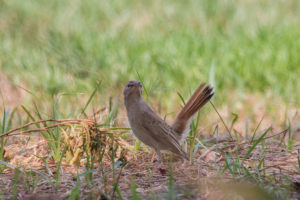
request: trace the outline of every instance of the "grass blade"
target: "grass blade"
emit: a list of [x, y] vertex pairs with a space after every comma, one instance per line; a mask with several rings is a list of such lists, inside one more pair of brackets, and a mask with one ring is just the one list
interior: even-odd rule
[[263, 116], [260, 121], [259, 123], [255, 129], [252, 137], [250, 143], [252, 143], [256, 135], [257, 131], [261, 124], [264, 118], [264, 116]]
[[31, 169], [31, 171], [36, 173], [37, 174], [38, 174], [46, 180], [53, 186], [55, 186], [53, 184], [53, 180], [50, 178], [44, 173], [34, 169]]
[[138, 71], [136, 69], [136, 72], [138, 76], [139, 81], [141, 82], [144, 87], [144, 90], [146, 94], [146, 96], [149, 96], [149, 94], [142, 79]]
[[260, 137], [259, 139], [255, 141], [255, 142], [250, 148], [247, 152], [245, 156], [242, 161], [242, 166], [244, 162], [249, 156], [256, 146], [262, 141], [265, 136], [270, 130], [272, 128], [268, 128]]
[[234, 117], [231, 124], [230, 129], [230, 133], [232, 130], [234, 125], [238, 119], [238, 115], [234, 113], [231, 114], [234, 116]]
[[223, 173], [227, 168], [229, 170], [233, 177], [235, 176], [232, 165], [230, 159], [229, 154], [227, 153], [225, 153], [225, 163], [226, 167], [224, 168]]
[[0, 160], [0, 164], [1, 164], [14, 169], [19, 169], [17, 167], [13, 165], [2, 160]]
[[60, 171], [62, 160], [65, 154], [67, 147], [66, 145], [65, 145], [59, 161], [57, 166], [56, 175], [56, 186], [57, 188], [59, 183], [60, 177]]
[[177, 93], [177, 94], [185, 106], [185, 104], [186, 104], [184, 99], [182, 95], [178, 92]]
[[79, 115], [82, 115], [85, 111], [88, 106], [92, 100], [101, 84], [102, 81], [99, 81], [96, 86], [94, 90], [90, 96], [83, 109], [82, 110], [81, 114]]

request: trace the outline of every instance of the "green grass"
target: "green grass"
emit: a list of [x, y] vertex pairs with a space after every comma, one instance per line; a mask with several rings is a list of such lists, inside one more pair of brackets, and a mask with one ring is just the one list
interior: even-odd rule
[[[22, 99], [23, 112], [3, 106], [0, 117], [0, 134], [30, 121], [52, 118], [57, 119], [82, 117], [86, 110], [108, 106], [109, 115], [105, 122], [106, 126], [115, 127], [124, 121], [120, 105], [120, 95], [127, 80], [136, 79], [143, 81], [146, 100], [157, 99], [158, 112], [163, 108], [170, 112], [182, 100], [187, 97], [200, 82], [205, 81], [210, 83], [215, 87], [217, 94], [214, 101], [218, 104], [230, 105], [233, 94], [256, 93], [266, 96], [270, 92], [272, 97], [282, 98], [288, 105], [298, 106], [300, 95], [300, 0], [231, 1], [227, 0], [154, 1], [118, 0], [109, 1], [57, 0], [48, 1], [42, 0], [0, 0], [0, 71], [8, 76], [12, 83], [28, 91], [27, 99], [34, 102], [27, 105], [26, 99]], [[245, 132], [252, 145], [244, 157], [240, 157], [239, 147], [234, 153], [224, 152], [225, 166], [218, 166], [218, 171], [228, 172], [234, 177], [242, 176], [256, 181], [266, 187], [270, 186], [263, 182], [266, 175], [265, 168], [265, 148], [264, 138], [269, 129], [262, 134], [258, 132], [261, 122], [254, 122], [246, 117], [245, 124]], [[56, 169], [56, 176], [49, 178], [47, 174], [33, 170], [24, 175], [29, 192], [36, 188], [37, 176], [59, 187], [62, 180], [60, 167], [65, 153], [61, 144], [62, 136], [58, 128], [54, 130], [41, 132], [45, 139], [49, 140], [48, 144], [52, 157], [58, 165]], [[201, 147], [198, 137], [203, 115], [199, 114], [191, 129], [190, 138], [190, 156], [192, 159]], [[115, 179], [113, 183], [113, 193], [104, 195], [123, 199], [118, 183], [123, 168], [119, 162], [115, 162], [114, 149], [112, 149], [112, 172]], [[244, 162], [256, 148], [260, 148], [260, 161], [254, 170], [247, 169]], [[86, 170], [82, 175], [90, 182], [94, 181], [94, 159], [87, 156]], [[288, 120], [288, 150], [294, 149], [294, 126]], [[77, 199], [80, 195], [81, 180], [78, 175], [76, 184], [70, 192], [70, 199]], [[234, 127], [240, 113], [236, 113], [233, 117], [229, 132], [238, 139]], [[133, 184], [131, 188], [132, 199], [142, 199], [137, 191], [138, 184]], [[172, 172], [169, 181], [169, 199], [174, 199]], [[6, 139], [1, 137], [0, 159], [2, 162]], [[99, 163], [103, 182], [107, 182], [102, 160]], [[12, 192], [16, 194], [18, 182], [14, 181]], [[0, 171], [9, 166], [4, 160], [0, 167]], [[253, 122], [257, 128], [252, 132], [249, 123]], [[219, 125], [216, 125], [215, 133], [218, 138]], [[141, 151], [139, 142], [134, 151]], [[300, 167], [299, 155], [297, 171]], [[18, 170], [14, 180], [18, 180]], [[119, 174], [114, 170], [119, 167]], [[164, 112], [165, 117], [171, 113]]]
[[284, 1], [229, 1], [208, 0], [172, 1], [123, 1], [119, 0], [109, 1], [77, 1], [66, 0], [40, 1], [0, 0], [0, 66], [15, 84], [22, 85], [39, 97], [61, 93], [74, 93], [92, 91], [100, 80], [102, 80], [102, 90], [105, 95], [112, 92], [121, 92], [128, 79], [142, 79], [147, 89], [153, 88], [154, 95], [162, 95], [163, 103], [171, 93], [165, 94], [163, 88], [170, 88], [172, 92], [179, 91], [186, 95], [188, 87], [194, 88], [202, 81], [209, 81], [215, 86], [218, 93], [215, 100], [224, 102], [228, 93], [234, 90], [239, 92], [270, 91], [276, 96], [282, 96], [288, 103], [297, 104], [300, 92], [300, 56], [300, 4], [298, 0]]

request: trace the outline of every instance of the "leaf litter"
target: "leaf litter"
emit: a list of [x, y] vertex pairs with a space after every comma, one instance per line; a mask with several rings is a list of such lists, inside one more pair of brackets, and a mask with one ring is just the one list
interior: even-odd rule
[[[297, 198], [300, 184], [300, 162], [298, 149], [300, 144], [294, 144], [292, 150], [288, 148], [288, 129], [275, 134], [270, 128], [258, 133], [253, 141], [240, 135], [236, 138], [215, 136], [203, 139], [206, 148], [198, 150], [193, 156], [193, 162], [184, 161], [180, 158], [164, 155], [164, 162], [158, 166], [158, 161], [152, 159], [154, 153], [143, 147], [135, 154], [135, 140], [130, 135], [128, 128], [110, 128], [105, 126], [103, 121], [97, 121], [95, 116], [102, 113], [98, 112], [91, 117], [84, 119], [43, 120], [31, 122], [1, 135], [7, 137], [13, 137], [15, 142], [5, 147], [5, 163], [9, 164], [0, 175], [0, 182], [3, 198], [8, 199], [12, 198], [13, 178], [18, 168], [25, 173], [18, 176], [19, 185], [17, 195], [19, 199], [40, 199], [45, 198], [66, 199], [72, 196], [78, 185], [81, 199], [86, 199], [92, 195], [93, 199], [109, 198], [118, 199], [127, 199], [132, 197], [132, 184], [136, 183], [135, 191], [143, 198], [150, 199], [155, 195], [158, 199], [167, 198], [168, 194], [173, 193], [178, 199], [229, 199], [234, 196], [240, 199], [247, 199], [259, 191], [266, 199], [276, 197], [263, 187], [268, 185], [282, 189], [289, 187], [287, 195], [292, 198]], [[65, 154], [60, 165], [50, 157], [49, 141], [40, 135], [40, 131], [52, 130], [58, 128], [63, 134], [61, 152], [65, 148]], [[57, 188], [54, 184], [58, 166], [61, 170]], [[29, 190], [28, 186], [33, 180], [35, 176], [39, 177], [37, 183]], [[173, 191], [169, 189], [170, 175], [172, 175]], [[39, 128], [29, 128], [37, 124], [44, 125]], [[297, 128], [293, 134], [300, 134]], [[280, 195], [275, 198], [280, 199]], [[241, 195], [240, 191], [244, 191]]]

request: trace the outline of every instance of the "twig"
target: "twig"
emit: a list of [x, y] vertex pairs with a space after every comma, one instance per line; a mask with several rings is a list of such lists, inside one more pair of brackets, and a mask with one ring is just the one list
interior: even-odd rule
[[[10, 134], [14, 132], [25, 128], [26, 127], [36, 124], [47, 122], [69, 122], [69, 123], [75, 122], [79, 124], [79, 123], [83, 121], [87, 121], [89, 120], [73, 119], [65, 119], [59, 120], [53, 119], [49, 119], [47, 120], [42, 120], [28, 123], [22, 126], [15, 129], [9, 131], [0, 135], [0, 137], [9, 135]], [[74, 124], [76, 123], [72, 123]]]
[[[287, 129], [284, 130], [276, 134], [266, 137], [265, 137], [261, 140], [265, 140], [270, 138], [275, 137], [279, 135], [287, 132], [289, 130]], [[229, 144], [227, 143], [228, 145], [224, 147], [219, 147], [219, 149], [223, 150], [227, 148], [235, 147], [236, 145], [235, 143], [231, 144], [230, 143], [232, 142], [229, 142]], [[239, 144], [241, 146], [247, 145], [250, 145], [248, 141], [246, 141]], [[223, 144], [227, 142], [228, 141], [222, 140], [224, 141], [218, 141], [218, 144]], [[254, 140], [254, 142], [256, 141], [258, 140]], [[215, 144], [214, 147], [216, 146]]]
[[[59, 126], [62, 126], [72, 124], [81, 124], [81, 121], [79, 120], [77, 121], [70, 121], [59, 123], [49, 126], [42, 128], [35, 129], [13, 133], [14, 132], [17, 130], [24, 129], [22, 128], [26, 127], [25, 125], [21, 127], [10, 131], [0, 135], [0, 137], [5, 136], [11, 136], [15, 135], [28, 133], [32, 132], [36, 132], [45, 131], [52, 128]], [[39, 122], [41, 123], [42, 121], [44, 122], [48, 120], [43, 120]], [[34, 124], [36, 123], [33, 123], [30, 125]]]
[[267, 139], [278, 136], [279, 135], [284, 133], [285, 134], [288, 130], [288, 128], [284, 130], [274, 135], [273, 135], [263, 138], [263, 140]]
[[228, 132], [233, 142], [233, 136], [232, 138], [231, 132], [225, 123], [222, 117], [214, 105], [210, 99], [210, 103], [214, 109], [217, 113], [221, 120]]

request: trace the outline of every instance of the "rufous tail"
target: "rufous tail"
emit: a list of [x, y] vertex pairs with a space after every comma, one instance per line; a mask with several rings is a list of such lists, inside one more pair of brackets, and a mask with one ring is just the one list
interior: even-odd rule
[[185, 105], [177, 116], [175, 120], [172, 125], [173, 130], [176, 132], [177, 137], [179, 141], [183, 139], [184, 139], [185, 134], [187, 134], [189, 130], [190, 124], [194, 116], [198, 110], [202, 107], [211, 99], [214, 94], [213, 88], [209, 85], [204, 88], [205, 84], [206, 83], [202, 83], [193, 94]]

